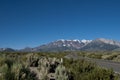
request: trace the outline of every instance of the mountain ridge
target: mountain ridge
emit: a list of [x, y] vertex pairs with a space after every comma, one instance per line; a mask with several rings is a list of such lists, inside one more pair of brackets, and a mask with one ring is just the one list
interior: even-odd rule
[[28, 47], [23, 49], [17, 50], [9, 48], [3, 49], [5, 48], [0, 48], [0, 51], [13, 51], [28, 52], [41, 52], [41, 51], [45, 52], [48, 51], [46, 52], [53, 51], [51, 52], [58, 51], [111, 51], [116, 50], [120, 48], [120, 42], [118, 41], [108, 39], [102, 38], [96, 38], [98, 39], [91, 40], [87, 40], [85, 39], [81, 40], [77, 39], [69, 40], [61, 39], [54, 41], [53, 41], [49, 43], [45, 44], [32, 48]]

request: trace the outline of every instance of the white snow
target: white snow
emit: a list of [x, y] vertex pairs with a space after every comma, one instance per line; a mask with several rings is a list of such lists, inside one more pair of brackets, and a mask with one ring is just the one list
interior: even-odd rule
[[[56, 41], [63, 41], [61, 42], [65, 43], [65, 41], [71, 42], [69, 41], [73, 42], [72, 41], [81, 43], [85, 43], [86, 44], [91, 42], [93, 40], [87, 40], [85, 39], [81, 40], [77, 39], [69, 40], [70, 39], [66, 40], [64, 39], [60, 39]], [[69, 46], [65, 44], [65, 45], [62, 46]], [[70, 44], [71, 44], [71, 43], [70, 42]]]
[[66, 46], [64, 43], [63, 46]]
[[60, 40], [64, 42], [66, 40], [62, 39]]
[[72, 40], [75, 41], [75, 42], [80, 40], [77, 39]]
[[81, 42], [85, 43], [89, 43], [93, 40], [87, 40], [83, 39], [82, 41], [81, 39]]

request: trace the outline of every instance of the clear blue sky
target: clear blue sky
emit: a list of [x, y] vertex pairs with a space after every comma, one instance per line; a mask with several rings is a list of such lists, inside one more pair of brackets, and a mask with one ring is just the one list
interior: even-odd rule
[[59, 39], [86, 39], [105, 38], [111, 39], [120, 40], [120, 0], [0, 0], [0, 47], [9, 47], [17, 49], [22, 48], [29, 46], [29, 47], [33, 47], [46, 43]]

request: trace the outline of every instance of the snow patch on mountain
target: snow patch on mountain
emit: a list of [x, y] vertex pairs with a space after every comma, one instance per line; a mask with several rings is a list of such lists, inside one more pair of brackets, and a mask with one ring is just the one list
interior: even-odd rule
[[93, 40], [86, 40], [84, 39], [80, 41], [83, 43], [89, 43]]

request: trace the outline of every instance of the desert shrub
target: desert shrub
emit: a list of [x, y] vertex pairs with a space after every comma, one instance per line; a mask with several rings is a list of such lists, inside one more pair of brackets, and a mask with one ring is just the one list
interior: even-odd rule
[[73, 77], [73, 80], [119, 80], [114, 76], [114, 72], [111, 70], [106, 69], [98, 67], [96, 64], [83, 60], [77, 60], [69, 59], [71, 60], [65, 59], [64, 60], [64, 64], [68, 71], [72, 73], [71, 74], [75, 77]]
[[91, 53], [87, 55], [87, 57], [99, 59], [101, 59], [102, 55], [102, 54], [95, 53]]
[[[103, 54], [97, 54], [97, 52], [79, 52], [60, 52], [54, 53], [50, 52], [44, 53], [46, 52], [32, 53], [32, 57], [30, 59], [31, 53], [9, 53], [5, 52], [7, 53], [1, 53], [0, 56], [0, 80], [37, 80], [36, 74], [35, 73], [30, 71], [30, 66], [27, 66], [32, 62], [29, 62], [28, 59], [31, 61], [32, 59], [33, 61], [39, 59], [40, 57], [44, 57], [49, 58], [50, 56], [52, 60], [55, 56], [55, 58], [60, 59], [58, 58], [63, 58], [63, 60], [63, 64], [57, 68], [56, 69], [56, 76], [58, 80], [62, 77], [63, 79], [68, 80], [119, 80], [118, 75], [115, 75], [113, 71], [111, 70], [102, 68], [98, 66], [94, 63], [87, 61], [83, 59], [79, 59], [73, 60], [75, 59], [68, 59], [62, 57], [67, 56], [65, 55], [77, 53], [78, 55], [79, 56], [95, 58], [100, 59], [102, 58]], [[118, 58], [119, 60], [119, 58], [118, 54], [115, 54], [115, 52], [113, 56], [112, 52], [109, 54], [106, 52], [102, 52], [106, 54], [104, 55], [112, 55], [112, 58], [107, 58], [110, 59], [114, 59], [114, 60]]]
[[24, 63], [21, 63], [17, 60], [13, 59], [15, 58], [7, 58], [9, 57], [6, 58], [5, 56], [4, 60], [1, 60], [2, 64], [1, 62], [0, 73], [0, 80], [36, 80], [35, 74], [30, 72], [29, 68], [24, 65], [22, 64]]

